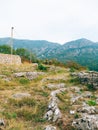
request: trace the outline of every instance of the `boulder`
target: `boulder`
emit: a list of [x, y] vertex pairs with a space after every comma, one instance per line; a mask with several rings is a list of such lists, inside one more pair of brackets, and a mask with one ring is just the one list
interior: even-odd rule
[[61, 88], [59, 89], [58, 89], [54, 91], [51, 92], [51, 96], [54, 97], [56, 97], [56, 94], [58, 94], [66, 90], [66, 88]]
[[33, 63], [32, 66], [37, 69], [38, 67], [38, 63]]
[[53, 111], [57, 108], [57, 104], [58, 100], [55, 96], [54, 98], [51, 98], [51, 99], [48, 106], [48, 110], [53, 110]]
[[82, 72], [76, 73], [74, 74], [73, 72], [72, 76], [78, 77], [81, 83], [84, 84], [91, 86], [93, 89], [98, 89], [98, 72], [90, 71], [88, 72]]
[[56, 127], [52, 126], [53, 125], [49, 125], [47, 126], [46, 126], [44, 130], [56, 130]]
[[5, 126], [5, 123], [3, 119], [0, 119], [0, 126]]
[[98, 115], [93, 115], [83, 114], [81, 118], [77, 119], [76, 119], [73, 121], [72, 126], [73, 126], [78, 130], [97, 130], [98, 128]]
[[98, 97], [96, 100], [97, 106], [98, 104]]
[[6, 78], [8, 76], [4, 75], [0, 75], [0, 78]]
[[84, 91], [86, 92], [83, 92], [82, 96], [85, 98], [91, 98], [92, 97], [92, 93], [88, 91]]
[[7, 82], [11, 81], [11, 78], [9, 77], [4, 78], [2, 79]]
[[21, 72], [17, 73], [14, 73], [13, 76], [17, 78], [20, 77], [25, 77], [29, 79], [30, 80], [32, 80], [36, 78], [40, 75], [43, 75], [45, 73], [41, 72]]
[[69, 91], [75, 91], [76, 93], [80, 93], [80, 88], [75, 86], [73, 86], [69, 88]]
[[14, 73], [13, 76], [17, 78], [20, 77], [25, 77], [26, 76], [26, 72], [21, 72], [17, 73]]
[[53, 120], [51, 121], [55, 122], [62, 117], [62, 115], [59, 108], [58, 107], [58, 97], [57, 99], [56, 94], [60, 93], [66, 90], [65, 88], [62, 88], [58, 89], [54, 91], [52, 91], [50, 95], [51, 95], [51, 99], [48, 105], [48, 109], [46, 114], [45, 114], [44, 118], [48, 120]]
[[94, 106], [92, 106], [86, 105], [82, 107], [77, 110], [77, 112], [86, 113], [91, 114], [95, 114], [96, 112], [96, 110]]
[[70, 110], [70, 114], [73, 115], [75, 114], [75, 111], [74, 110]]
[[48, 84], [47, 87], [51, 89], [56, 88], [64, 88], [65, 86], [65, 84], [63, 83], [59, 83], [61, 84]]
[[45, 73], [41, 72], [27, 72], [26, 75], [26, 77], [30, 80], [36, 79], [39, 75], [43, 75]]
[[21, 98], [28, 97], [32, 96], [28, 93], [17, 93], [12, 96], [12, 97], [17, 98]]
[[48, 120], [49, 121], [53, 119], [53, 112], [54, 111], [50, 110], [45, 114], [44, 118]]
[[82, 99], [84, 98], [80, 95], [81, 96], [74, 96], [76, 95], [72, 96], [71, 100], [71, 104], [73, 104], [77, 102], [78, 101], [80, 100], [78, 99]]
[[32, 80], [38, 77], [38, 73], [36, 72], [28, 72], [27, 71], [26, 76], [29, 80]]
[[54, 122], [55, 122], [62, 117], [62, 115], [59, 108], [56, 108], [54, 112], [53, 121]]

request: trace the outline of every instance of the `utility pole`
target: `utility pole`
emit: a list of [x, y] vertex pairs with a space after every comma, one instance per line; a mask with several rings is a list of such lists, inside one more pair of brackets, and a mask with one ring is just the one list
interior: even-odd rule
[[30, 64], [32, 61], [32, 53], [30, 48]]
[[12, 64], [12, 60], [13, 48], [13, 33], [14, 27], [11, 27], [11, 62]]

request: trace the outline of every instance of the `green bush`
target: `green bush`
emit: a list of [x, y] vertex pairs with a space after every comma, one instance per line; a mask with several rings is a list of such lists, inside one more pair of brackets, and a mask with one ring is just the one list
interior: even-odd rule
[[75, 119], [79, 118], [79, 116], [77, 112], [74, 116]]
[[96, 101], [94, 100], [91, 100], [87, 101], [87, 104], [90, 106], [95, 106], [96, 105]]
[[41, 64], [38, 65], [38, 70], [47, 71], [47, 67]]
[[72, 78], [68, 81], [71, 83], [79, 84], [80, 82], [79, 78], [75, 77], [76, 78]]
[[92, 84], [88, 84], [87, 87], [88, 89], [92, 91], [95, 90]]
[[70, 69], [70, 72], [75, 72], [75, 70], [72, 66]]

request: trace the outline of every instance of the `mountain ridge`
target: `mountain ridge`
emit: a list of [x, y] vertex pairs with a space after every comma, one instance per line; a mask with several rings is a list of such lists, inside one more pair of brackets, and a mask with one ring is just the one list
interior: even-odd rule
[[[21, 48], [25, 48], [31, 51], [36, 54], [37, 57], [41, 59], [56, 59], [64, 63], [68, 62], [69, 61], [74, 61], [78, 63], [91, 69], [92, 70], [97, 70], [98, 72], [98, 42], [94, 42], [84, 38], [83, 38], [72, 41], [66, 43], [62, 45], [58, 43], [55, 43], [44, 40], [29, 40], [17, 39], [13, 39], [14, 44], [13, 45], [14, 49]], [[0, 38], [0, 45], [5, 44], [3, 43], [8, 44], [8, 40], [10, 40], [10, 38]]]

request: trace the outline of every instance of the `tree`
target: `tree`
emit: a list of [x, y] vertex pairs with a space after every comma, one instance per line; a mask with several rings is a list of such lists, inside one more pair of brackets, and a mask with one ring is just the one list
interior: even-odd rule
[[17, 55], [19, 55], [22, 59], [23, 62], [25, 60], [30, 61], [31, 59], [31, 62], [35, 62], [36, 60], [36, 56], [32, 53], [26, 49], [22, 48], [17, 48], [19, 49], [15, 49], [17, 50], [15, 51]]
[[0, 45], [0, 53], [9, 54], [11, 53], [11, 47], [7, 45]]

